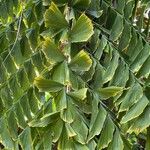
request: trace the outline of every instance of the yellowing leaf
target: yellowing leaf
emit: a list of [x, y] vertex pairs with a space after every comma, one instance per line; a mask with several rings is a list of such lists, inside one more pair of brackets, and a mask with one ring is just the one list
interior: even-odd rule
[[64, 85], [62, 85], [62, 84], [51, 80], [45, 79], [41, 77], [37, 77], [36, 79], [35, 77], [34, 83], [37, 87], [39, 90], [45, 92], [43, 91], [55, 92], [59, 91], [63, 89]]
[[45, 18], [45, 22], [46, 28], [47, 26], [50, 30], [52, 36], [53, 36], [64, 29], [68, 27], [68, 24], [66, 20], [65, 21], [65, 17], [54, 3], [52, 2], [48, 10], [46, 10], [44, 18]]
[[93, 34], [94, 33], [93, 28], [93, 26], [91, 20], [84, 14], [82, 14], [77, 21], [73, 27], [70, 34], [70, 38], [72, 43], [83, 42], [87, 41]]
[[50, 61], [52, 63], [56, 62], [60, 62], [64, 60], [65, 58], [65, 57], [62, 52], [58, 49], [54, 42], [50, 39], [45, 39], [47, 40], [43, 42], [43, 48], [42, 46], [43, 51], [46, 56]]
[[104, 99], [105, 99], [116, 96], [118, 94], [123, 91], [123, 87], [109, 86], [111, 87], [101, 88], [98, 90], [99, 92], [100, 97]]
[[67, 132], [68, 138], [76, 136], [76, 134], [74, 130], [69, 123], [65, 123], [66, 130]]
[[87, 88], [82, 88], [84, 89], [80, 89], [80, 90], [68, 93], [68, 95], [72, 97], [73, 98], [81, 100], [84, 100], [86, 98]]
[[88, 54], [83, 50], [81, 50], [71, 61], [69, 67], [70, 65], [70, 68], [74, 71], [88, 71], [90, 68], [92, 64], [92, 61]]

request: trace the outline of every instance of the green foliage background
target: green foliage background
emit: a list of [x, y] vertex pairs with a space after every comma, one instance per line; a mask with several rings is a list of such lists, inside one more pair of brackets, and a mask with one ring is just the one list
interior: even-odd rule
[[150, 150], [150, 79], [150, 52], [149, 35], [150, 13], [147, 11], [150, 6], [149, 0], [62, 0], [1, 0], [0, 3], [0, 144], [0, 149], [11, 150], [17, 150], [21, 149], [26, 150], [99, 150], [103, 149], [112, 150], [132, 150], [143, 149]]

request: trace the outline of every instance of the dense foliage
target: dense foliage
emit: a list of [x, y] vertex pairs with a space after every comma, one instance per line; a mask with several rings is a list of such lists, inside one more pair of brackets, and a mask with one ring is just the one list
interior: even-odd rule
[[103, 149], [112, 150], [136, 150], [143, 149], [150, 150], [150, 65], [150, 46], [149, 42], [150, 38], [149, 34], [150, 18], [149, 8], [150, 4], [149, 0], [45, 0], [1, 0], [0, 3], [0, 144], [0, 149], [13, 150], [74, 150], [99, 150]]

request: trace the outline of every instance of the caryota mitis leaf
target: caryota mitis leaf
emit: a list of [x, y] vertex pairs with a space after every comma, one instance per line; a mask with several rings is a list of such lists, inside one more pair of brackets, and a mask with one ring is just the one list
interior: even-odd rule
[[0, 149], [5, 150], [52, 150], [56, 149], [61, 150], [117, 150], [150, 149], [150, 103], [149, 105], [150, 97], [150, 17], [149, 8], [150, 4], [148, 0], [77, 0], [1, 0], [0, 3]]

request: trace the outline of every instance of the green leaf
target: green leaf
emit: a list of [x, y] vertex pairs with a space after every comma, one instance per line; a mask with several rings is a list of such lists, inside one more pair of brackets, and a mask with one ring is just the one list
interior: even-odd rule
[[140, 69], [137, 74], [137, 76], [138, 78], [142, 76], [148, 76], [146, 75], [150, 74], [150, 66], [149, 68], [150, 60], [150, 56], [149, 56]]
[[58, 142], [58, 149], [61, 150], [66, 150], [64, 149], [72, 150], [74, 147], [73, 138], [68, 139], [66, 131], [64, 129], [64, 131], [59, 141]]
[[82, 150], [80, 149], [85, 150], [89, 150], [89, 148], [85, 145], [75, 142], [74, 145], [74, 149], [77, 150], [79, 149]]
[[15, 60], [15, 63], [19, 65], [23, 62], [24, 58], [23, 60], [23, 56], [20, 48], [22, 47], [20, 47], [20, 43], [18, 40], [14, 47], [15, 51], [12, 52], [12, 54]]
[[51, 0], [44, 0], [42, 1], [44, 6], [48, 6], [50, 4]]
[[40, 119], [36, 118], [32, 120], [32, 121], [28, 123], [29, 126], [34, 127], [44, 127], [56, 121], [58, 118], [60, 114], [59, 112], [52, 112], [54, 113], [50, 113], [45, 115], [41, 118]]
[[18, 128], [17, 124], [17, 120], [16, 120], [14, 111], [12, 108], [11, 111], [10, 110], [8, 114], [7, 115], [8, 120], [7, 118], [8, 126], [8, 128], [11, 136], [15, 141], [18, 137], [17, 128]]
[[42, 78], [43, 77], [37, 77], [36, 79], [35, 77], [34, 83], [38, 88], [40, 91], [44, 92], [48, 91], [51, 92], [55, 92], [59, 91], [63, 89], [64, 85], [62, 85], [62, 84], [55, 81], [50, 80]]
[[83, 42], [87, 42], [85, 41], [89, 40], [89, 38], [93, 35], [94, 31], [93, 30], [93, 26], [91, 20], [84, 14], [82, 14], [77, 21], [73, 27], [70, 34], [70, 38], [72, 43]]
[[101, 8], [100, 1], [101, 0], [91, 0], [90, 6], [87, 11], [88, 13], [96, 18], [98, 18], [102, 15], [103, 11]]
[[76, 76], [72, 70], [69, 70], [70, 80], [71, 86], [73, 90], [78, 90], [79, 86], [79, 82], [78, 84], [79, 81], [78, 76]]
[[109, 36], [110, 40], [115, 41], [119, 38], [123, 30], [123, 19], [121, 15], [119, 14], [117, 14], [117, 16], [111, 30], [110, 37]]
[[46, 57], [50, 60], [51, 63], [55, 63], [63, 61], [65, 58], [65, 57], [62, 52], [58, 49], [54, 42], [50, 39], [46, 39], [46, 41], [44, 41], [43, 45], [43, 49], [42, 47], [44, 54], [45, 52]]
[[51, 126], [51, 130], [54, 132], [53, 136], [53, 140], [52, 138], [53, 142], [57, 142], [60, 137], [63, 130], [64, 124], [63, 120], [61, 118], [59, 119], [58, 120], [58, 121], [53, 123]]
[[116, 129], [113, 140], [109, 146], [107, 150], [119, 150], [117, 149], [122, 150], [124, 149], [124, 144], [122, 140], [118, 129]]
[[105, 72], [105, 70], [102, 65], [98, 64], [97, 65], [95, 69], [95, 73], [93, 77], [93, 84], [92, 82], [93, 86], [92, 84], [93, 89], [97, 89], [103, 86], [103, 80]]
[[73, 71], [88, 71], [90, 68], [92, 64], [92, 61], [89, 55], [83, 50], [81, 50], [71, 61], [69, 65], [70, 67]]
[[52, 150], [52, 135], [48, 132], [45, 134], [44, 135], [42, 139], [42, 143], [44, 148], [44, 150]]
[[1, 91], [1, 95], [0, 95], [2, 100], [3, 100], [5, 107], [8, 108], [12, 106], [13, 102], [13, 97], [12, 99], [10, 88], [9, 90], [8, 86], [5, 86], [3, 89], [2, 87], [0, 93]]
[[6, 70], [6, 69], [3, 64], [1, 64], [0, 71], [1, 72], [0, 77], [0, 83], [3, 83], [7, 80], [8, 76]]
[[34, 79], [36, 76], [35, 69], [33, 63], [32, 64], [31, 60], [29, 60], [25, 62], [24, 65], [26, 72], [28, 76], [28, 78], [31, 84], [32, 82], [33, 84]]
[[124, 136], [122, 136], [122, 138], [124, 146], [124, 150], [131, 150], [132, 149], [132, 145], [128, 139], [129, 138], [127, 138]]
[[116, 9], [119, 13], [123, 14], [126, 1], [124, 0], [120, 1], [118, 1], [117, 4], [117, 8]]
[[26, 69], [21, 69], [17, 72], [17, 76], [18, 82], [23, 90], [26, 90], [30, 85], [27, 75], [26, 71], [24, 70]]
[[[139, 37], [139, 40], [136, 36], [133, 38], [136, 38], [136, 43], [134, 43], [130, 45], [129, 46], [130, 50], [129, 48], [127, 53], [130, 57], [129, 56], [130, 63], [133, 63], [138, 55], [139, 55], [140, 52], [143, 48], [143, 42], [141, 37]], [[135, 50], [136, 48], [136, 52]]]
[[68, 66], [66, 61], [63, 62], [57, 65], [54, 69], [54, 71], [52, 75], [52, 80], [53, 80], [62, 84], [66, 84], [69, 83], [69, 71]]
[[1, 117], [3, 118], [0, 118], [0, 139], [5, 147], [9, 149], [14, 149], [14, 143], [9, 133], [9, 131], [7, 127], [7, 123], [5, 119], [6, 118]]
[[68, 93], [68, 95], [75, 99], [80, 100], [84, 100], [86, 98], [87, 88], [84, 88], [77, 91], [71, 92]]
[[56, 106], [56, 110], [59, 111], [60, 111], [67, 108], [67, 100], [66, 96], [65, 89], [64, 89], [60, 91], [56, 97], [55, 99], [54, 97], [54, 99]]
[[121, 103], [119, 111], [120, 112], [127, 110], [128, 110], [129, 106], [130, 107], [135, 103], [142, 97], [143, 93], [142, 91], [143, 91], [141, 86], [139, 85], [141, 84], [134, 84], [129, 90], [129, 92], [128, 90], [125, 96], [121, 98], [122, 103]]
[[17, 70], [16, 69], [15, 63], [10, 55], [9, 56], [8, 53], [9, 52], [6, 52], [2, 54], [5, 56], [0, 56], [4, 58], [7, 56], [8, 54], [8, 57], [7, 57], [7, 61], [4, 62], [4, 66], [6, 67], [8, 73], [13, 73]]
[[114, 124], [110, 118], [109, 116], [108, 116], [104, 124], [104, 126], [102, 130], [100, 138], [99, 137], [98, 148], [100, 150], [106, 148], [112, 140], [113, 138], [113, 134], [115, 130], [115, 128]]
[[150, 54], [150, 50], [149, 52], [150, 46], [149, 44], [146, 44], [143, 49], [142, 51], [141, 49], [141, 51], [137, 56], [136, 58], [131, 65], [131, 70], [132, 68], [133, 72], [137, 72], [142, 66], [143, 64], [149, 56]]
[[118, 66], [112, 79], [109, 83], [109, 86], [120, 86], [124, 87], [126, 84], [126, 83], [129, 79], [129, 69], [127, 65], [126, 66], [125, 62], [121, 61]]
[[72, 123], [74, 121], [75, 113], [75, 108], [71, 101], [73, 100], [69, 97], [67, 97], [67, 109], [65, 109], [60, 112], [60, 116], [63, 121], [68, 123]]
[[150, 4], [149, 0], [46, 0], [0, 0], [0, 87], [0, 149], [9, 150], [29, 149], [34, 150], [50, 150], [54, 149], [63, 150], [96, 150], [101, 149], [114, 150], [149, 149], [150, 105], [149, 107], [150, 91], [150, 37], [148, 13]]
[[121, 93], [122, 92], [124, 88], [122, 87], [111, 86], [109, 87], [103, 88], [99, 88], [98, 92], [99, 92], [100, 97], [103, 99], [108, 99], [108, 98], [116, 96], [116, 95]]
[[29, 29], [25, 32], [28, 34], [26, 34], [29, 40], [30, 45], [32, 49], [36, 49], [37, 48], [38, 40], [38, 30], [36, 28], [32, 28], [30, 29]]
[[14, 98], [14, 99], [18, 99], [23, 93], [23, 92], [19, 85], [17, 81], [17, 79], [14, 75], [13, 78], [12, 77], [10, 81], [9, 79], [9, 86], [11, 91]]
[[[137, 37], [136, 31], [134, 29], [132, 33], [132, 38], [131, 39], [126, 53], [127, 53], [128, 56], [130, 56], [130, 58], [134, 56], [134, 57], [136, 56], [132, 54], [136, 52], [137, 51], [134, 51], [136, 48], [141, 49], [141, 48], [143, 45], [141, 39], [139, 40]], [[137, 47], [137, 45], [138, 45], [138, 46]]]
[[77, 135], [69, 123], [65, 123], [65, 125], [68, 137], [69, 138], [73, 137]]
[[[97, 39], [97, 43], [99, 43], [98, 46], [94, 55], [98, 60], [100, 59], [103, 53], [104, 48], [107, 46], [107, 42], [108, 42], [105, 36], [102, 36], [101, 41], [100, 39], [100, 43]], [[93, 37], [95, 35], [94, 33]], [[99, 39], [99, 36], [98, 37]]]
[[92, 140], [88, 143], [88, 150], [91, 149], [95, 149], [97, 145], [97, 144], [94, 139]]
[[90, 127], [89, 131], [88, 140], [89, 141], [95, 136], [100, 134], [104, 124], [106, 117], [107, 113], [105, 109], [101, 106], [99, 109], [99, 111], [95, 120], [96, 121], [89, 123], [91, 124]]
[[76, 136], [74, 138], [75, 140], [82, 144], [86, 144], [86, 141], [88, 133], [88, 128], [86, 124], [82, 118], [80, 114], [77, 114], [77, 115], [74, 120], [72, 124], [71, 122], [72, 129], [73, 128], [76, 133]]
[[46, 27], [50, 29], [51, 35], [52, 36], [53, 36], [61, 31], [62, 31], [68, 27], [68, 25], [67, 21], [66, 21], [64, 16], [58, 8], [57, 5], [56, 5], [52, 2], [48, 10], [46, 10], [44, 18], [45, 18], [45, 23]]
[[133, 9], [135, 8], [135, 4], [134, 1], [128, 1], [126, 4], [125, 8], [124, 9], [124, 14], [126, 18], [131, 18], [132, 16]]
[[127, 22], [124, 27], [122, 35], [120, 41], [118, 48], [120, 51], [126, 50], [129, 45], [131, 38], [131, 27]]
[[29, 103], [32, 113], [36, 114], [39, 109], [39, 104], [38, 99], [35, 94], [35, 92], [33, 88], [29, 88], [31, 89], [28, 89], [28, 94], [27, 92]]
[[99, 101], [99, 97], [98, 94], [94, 93], [92, 95], [91, 93], [88, 97], [88, 98], [91, 102], [92, 103], [91, 106], [92, 106], [91, 109], [91, 116], [90, 123], [90, 127], [93, 126], [98, 115], [99, 110], [98, 105]]
[[52, 1], [56, 3], [54, 4], [60, 4], [58, 5], [64, 4], [68, 2], [67, 0], [60, 0], [62, 1], [58, 0], [53, 0]]
[[131, 107], [131, 109], [129, 109], [129, 110], [123, 117], [121, 121], [122, 124], [127, 122], [137, 117], [143, 112], [145, 108], [148, 104], [149, 102], [147, 98], [145, 97], [147, 96], [142, 96], [142, 97], [136, 104]]
[[91, 58], [92, 60], [92, 65], [89, 70], [84, 73], [82, 77], [83, 80], [87, 82], [91, 80], [95, 72], [97, 62], [96, 64], [96, 60]]
[[31, 134], [31, 129], [28, 127], [19, 135], [19, 139], [22, 149], [27, 150], [32, 150], [33, 148], [33, 144]]
[[15, 112], [17, 120], [17, 124], [18, 122], [19, 127], [24, 128], [28, 125], [27, 124], [25, 120], [24, 114], [22, 109], [20, 103], [17, 103], [15, 106]]
[[150, 148], [150, 127], [148, 127], [147, 132], [146, 145], [145, 150], [149, 150]]
[[103, 83], [106, 83], [112, 79], [114, 75], [118, 65], [119, 57], [118, 53], [115, 51], [113, 54], [111, 61], [110, 61], [108, 66], [105, 72], [103, 80]]
[[150, 112], [150, 107], [147, 107], [143, 113], [138, 117], [130, 127], [128, 131], [129, 133], [136, 132], [134, 133], [138, 134], [148, 127], [150, 124], [150, 114], [149, 116]]
[[77, 7], [75, 8], [80, 9], [81, 8], [82, 9], [86, 9], [88, 7], [91, 2], [91, 0], [74, 0], [73, 3], [74, 7]]
[[32, 56], [32, 60], [35, 67], [37, 68], [38, 72], [42, 72], [44, 67], [42, 59], [43, 59], [42, 56], [43, 55], [39, 52], [38, 52], [33, 55]]
[[27, 95], [23, 95], [20, 99], [20, 101], [19, 102], [22, 108], [24, 116], [26, 116], [27, 120], [31, 120], [32, 118], [31, 114], [31, 110], [29, 104]]

